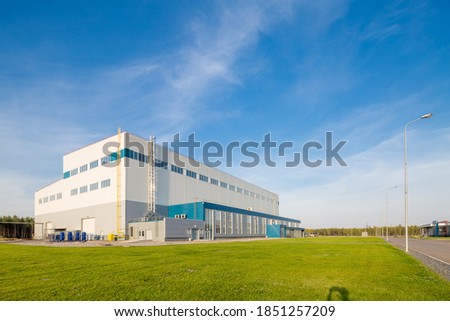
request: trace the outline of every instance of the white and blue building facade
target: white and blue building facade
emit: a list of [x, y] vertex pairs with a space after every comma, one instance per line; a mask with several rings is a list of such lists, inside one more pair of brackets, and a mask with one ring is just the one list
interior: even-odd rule
[[[302, 231], [299, 220], [279, 216], [279, 199], [277, 194], [228, 174], [222, 171], [191, 160], [186, 156], [177, 154], [158, 145], [153, 149], [148, 140], [128, 132], [122, 132], [66, 154], [63, 158], [63, 169], [60, 179], [36, 191], [35, 196], [35, 208], [36, 238], [43, 238], [58, 232], [80, 231], [92, 235], [104, 237], [109, 234], [122, 235], [131, 239], [141, 238], [159, 240], [190, 238], [201, 239], [212, 239], [232, 237], [254, 237], [275, 236], [269, 233], [267, 225], [278, 225], [293, 231]], [[150, 155], [150, 148], [154, 151], [154, 162]]]

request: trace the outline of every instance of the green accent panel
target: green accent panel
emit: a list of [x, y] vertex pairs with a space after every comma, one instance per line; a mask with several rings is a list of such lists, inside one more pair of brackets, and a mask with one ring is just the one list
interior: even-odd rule
[[282, 226], [277, 224], [278, 225], [267, 225], [267, 230], [266, 234], [268, 238], [281, 238], [282, 236]]
[[204, 220], [204, 209], [203, 202], [197, 202], [195, 203], [190, 203], [173, 205], [169, 206], [168, 211], [168, 216], [171, 218], [175, 218], [175, 215], [180, 215], [185, 214], [187, 219]]
[[118, 155], [117, 152], [114, 152], [110, 154], [111, 160], [111, 162], [113, 162], [117, 160], [118, 159]]

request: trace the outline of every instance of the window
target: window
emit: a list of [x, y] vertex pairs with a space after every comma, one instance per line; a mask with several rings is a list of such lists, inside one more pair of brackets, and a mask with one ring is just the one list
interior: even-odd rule
[[70, 176], [73, 176], [78, 174], [78, 168], [74, 169], [72, 169], [70, 173]]
[[258, 194], [256, 194], [256, 198], [259, 199], [262, 197]]
[[112, 163], [116, 161], [117, 159], [117, 155], [119, 154], [115, 153], [113, 153], [109, 155], [101, 158], [101, 165], [103, 165], [107, 163]]
[[242, 214], [235, 214], [235, 229], [235, 234], [242, 234]]
[[199, 175], [199, 179], [204, 182], [208, 182], [209, 180], [207, 176], [200, 174]]
[[43, 202], [46, 203], [48, 202], [48, 197], [44, 197]]
[[220, 185], [222, 188], [227, 188], [228, 186], [228, 184], [224, 182], [223, 183], [221, 180]]
[[243, 193], [243, 189], [239, 187], [236, 188], [236, 189], [238, 193]]
[[215, 185], [219, 185], [219, 181], [217, 179], [211, 178], [210, 183], [211, 181], [211, 184]]
[[88, 170], [88, 165], [86, 164], [80, 167], [80, 173], [84, 172]]
[[90, 184], [90, 191], [93, 191], [98, 189], [98, 182]]
[[107, 163], [111, 162], [111, 157], [109, 156], [104, 156], [106, 157], [102, 157], [101, 160], [101, 165], [103, 165]]
[[88, 186], [86, 185], [81, 187], [80, 188], [80, 194], [85, 193], [88, 191]]
[[233, 217], [232, 213], [228, 212], [226, 212], [226, 228], [227, 234], [232, 234], [233, 232]]
[[74, 188], [76, 189], [72, 189], [71, 192], [71, 196], [79, 195], [78, 194], [78, 188]]
[[92, 169], [98, 167], [98, 160], [97, 160], [90, 162], [90, 169]]
[[56, 195], [51, 195], [50, 197], [50, 201], [55, 201], [56, 197]]
[[57, 200], [62, 199], [62, 193], [58, 193], [57, 196]]
[[70, 171], [65, 172], [63, 174], [63, 178], [66, 179], [70, 177]]
[[245, 190], [244, 191], [244, 195], [248, 195], [247, 196], [249, 195], [249, 191]]
[[222, 234], [226, 234], [227, 233], [226, 228], [226, 212], [222, 211], [221, 212], [221, 232]]
[[229, 190], [235, 191], [236, 189], [237, 188], [233, 185], [229, 185]]
[[172, 164], [171, 165], [171, 171], [181, 174], [183, 174], [183, 168], [176, 166]]
[[168, 163], [167, 162], [156, 159], [155, 160], [155, 166], [158, 167], [162, 168], [167, 169], [168, 165]]
[[186, 176], [196, 179], [197, 177], [197, 173], [194, 172], [189, 170], [186, 170]]
[[220, 234], [221, 232], [221, 224], [220, 226], [221, 219], [220, 221], [221, 215], [221, 211], [215, 211], [214, 218], [215, 229], [215, 233]]
[[108, 180], [103, 180], [101, 183], [101, 188], [105, 188], [110, 186], [110, 179], [106, 179]]
[[255, 197], [255, 193], [254, 192], [250, 192], [250, 196], [253, 197]]

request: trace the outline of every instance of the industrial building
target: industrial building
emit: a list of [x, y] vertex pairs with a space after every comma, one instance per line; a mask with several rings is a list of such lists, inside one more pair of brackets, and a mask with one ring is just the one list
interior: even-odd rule
[[430, 224], [424, 224], [419, 226], [421, 236], [423, 236], [442, 237], [443, 236], [450, 237], [450, 225], [448, 220], [444, 220], [446, 221], [434, 221]]
[[218, 238], [243, 237], [293, 237], [304, 236], [299, 220], [279, 216], [279, 199], [277, 194], [235, 177], [217, 169], [210, 167], [156, 144], [154, 139], [147, 140], [131, 133], [119, 131], [117, 134], [71, 152], [63, 156], [63, 169], [62, 178], [36, 191], [35, 196], [35, 238], [42, 239], [60, 233], [83, 233], [89, 239], [106, 239], [111, 235], [123, 239], [142, 239], [164, 241], [168, 240], [199, 239], [213, 240]]

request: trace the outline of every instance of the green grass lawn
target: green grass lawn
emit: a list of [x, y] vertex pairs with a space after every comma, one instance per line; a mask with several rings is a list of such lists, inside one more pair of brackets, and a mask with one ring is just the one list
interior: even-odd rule
[[0, 300], [328, 300], [450, 300], [450, 282], [445, 281], [413, 258], [380, 239], [379, 238], [319, 238], [268, 240], [249, 242], [217, 243], [201, 243], [146, 247], [41, 247], [0, 244]]

